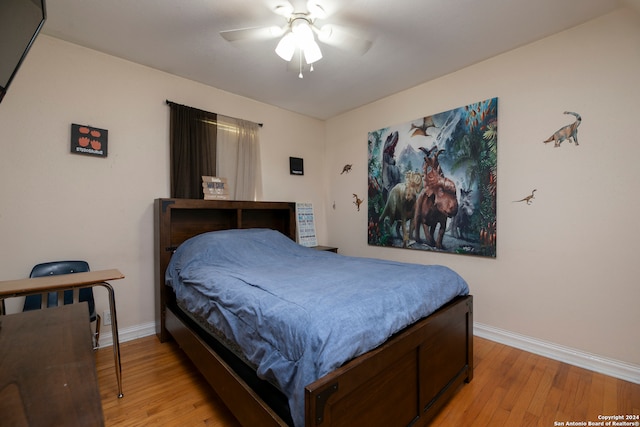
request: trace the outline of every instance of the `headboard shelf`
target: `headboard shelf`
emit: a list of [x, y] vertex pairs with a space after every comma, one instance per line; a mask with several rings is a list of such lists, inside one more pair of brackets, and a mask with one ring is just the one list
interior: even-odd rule
[[295, 203], [287, 202], [268, 202], [164, 198], [155, 200], [154, 206], [155, 224], [155, 264], [157, 285], [156, 298], [156, 332], [163, 339], [166, 333], [163, 326], [164, 322], [164, 309], [166, 296], [164, 290], [164, 275], [173, 251], [183, 242], [191, 237], [207, 232], [231, 229], [266, 228], [277, 230], [295, 240], [296, 236]]

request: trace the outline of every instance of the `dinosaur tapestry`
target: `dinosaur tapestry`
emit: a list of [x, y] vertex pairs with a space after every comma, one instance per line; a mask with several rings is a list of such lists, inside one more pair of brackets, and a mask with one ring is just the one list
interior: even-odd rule
[[369, 245], [397, 247], [496, 257], [496, 203], [498, 103], [497, 97], [479, 102], [422, 118], [406, 123], [377, 130], [368, 133], [368, 241]]

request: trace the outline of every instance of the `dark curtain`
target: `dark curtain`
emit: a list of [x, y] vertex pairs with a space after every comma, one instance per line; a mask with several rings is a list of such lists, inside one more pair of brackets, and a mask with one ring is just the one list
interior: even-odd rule
[[171, 185], [171, 198], [178, 198], [203, 199], [202, 187], [202, 175], [216, 176], [216, 137], [217, 133], [216, 114], [186, 106], [168, 102], [170, 109], [170, 163]]

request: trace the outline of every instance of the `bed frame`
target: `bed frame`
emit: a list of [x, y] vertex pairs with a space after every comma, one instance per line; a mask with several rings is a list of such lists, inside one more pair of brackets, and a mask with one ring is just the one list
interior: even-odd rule
[[[425, 426], [464, 382], [472, 381], [473, 374], [473, 326], [472, 296], [457, 298], [428, 317], [421, 320], [395, 335], [381, 346], [355, 359], [305, 387], [305, 427], [396, 426]], [[156, 332], [162, 343], [173, 338], [193, 362], [238, 420], [244, 426], [287, 426], [286, 422], [230, 366], [180, 315], [175, 307], [175, 298], [171, 289], [164, 285], [164, 275], [172, 253], [179, 244], [190, 237], [209, 231], [238, 228], [273, 228], [295, 240], [295, 203], [282, 202], [214, 201], [189, 199], [155, 199], [155, 262], [157, 286], [156, 299]]]

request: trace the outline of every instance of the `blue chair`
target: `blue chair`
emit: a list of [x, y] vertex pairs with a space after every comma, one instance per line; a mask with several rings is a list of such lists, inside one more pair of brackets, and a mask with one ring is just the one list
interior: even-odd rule
[[[30, 274], [29, 278], [84, 272], [90, 271], [87, 261], [56, 261], [52, 262], [42, 263], [34, 266]], [[95, 304], [92, 287], [79, 289], [79, 302], [88, 302], [90, 322], [96, 322], [94, 338], [94, 347], [97, 349], [100, 332], [100, 317], [95, 310]], [[28, 311], [42, 308], [42, 294], [26, 295], [23, 310]], [[50, 292], [47, 296], [47, 307], [54, 307], [58, 305], [58, 292]], [[65, 305], [73, 303], [73, 290], [66, 290], [63, 297]]]

